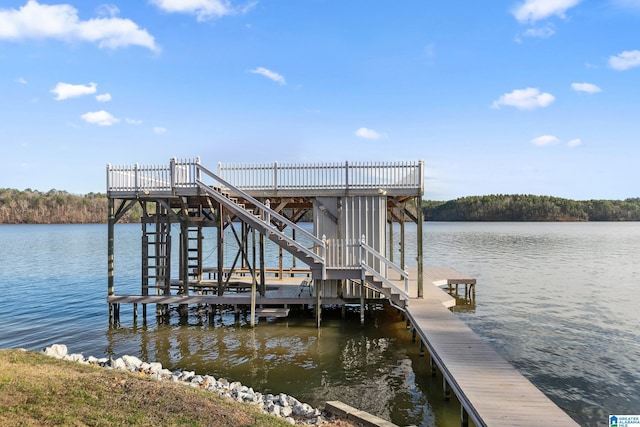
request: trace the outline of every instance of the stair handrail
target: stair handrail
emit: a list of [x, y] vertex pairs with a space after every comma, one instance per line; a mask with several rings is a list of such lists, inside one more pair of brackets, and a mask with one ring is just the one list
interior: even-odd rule
[[[322, 264], [324, 269], [326, 262], [326, 239], [321, 239], [296, 224], [274, 210], [273, 210], [220, 177], [202, 165], [197, 164], [195, 168], [217, 181], [226, 190], [230, 190], [243, 198], [252, 204], [264, 214], [270, 218], [269, 222], [261, 220], [270, 232], [278, 235], [297, 248], [318, 261]], [[313, 243], [313, 248], [318, 247], [321, 249], [320, 254], [315, 253], [283, 233], [271, 223], [271, 218], [274, 218], [290, 227], [306, 237]], [[194, 180], [201, 186], [207, 188], [208, 186], [198, 177]]]
[[[375, 278], [379, 280], [392, 289], [398, 292], [398, 294], [405, 298], [406, 300], [410, 299], [409, 295], [405, 292], [396, 286], [390, 281], [372, 267], [363, 262], [362, 267], [363, 276], [367, 273], [368, 273]], [[378, 292], [381, 291], [365, 284], [365, 286]], [[362, 277], [363, 283], [366, 279]], [[389, 297], [389, 301], [392, 302], [390, 298]]]
[[[409, 285], [409, 273], [388, 259], [366, 243], [366, 238], [364, 234], [360, 240], [361, 254], [361, 264], [363, 271], [367, 271], [386, 284], [400, 292], [404, 296], [408, 299]], [[382, 263], [387, 267], [399, 273], [404, 280], [405, 290], [403, 291], [385, 277], [383, 276], [367, 263], [367, 255], [371, 255]]]

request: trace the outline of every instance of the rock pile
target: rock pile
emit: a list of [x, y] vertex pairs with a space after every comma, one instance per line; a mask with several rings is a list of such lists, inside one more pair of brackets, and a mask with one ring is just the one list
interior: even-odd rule
[[156, 362], [150, 363], [142, 361], [134, 356], [125, 355], [116, 359], [106, 358], [85, 357], [81, 354], [69, 354], [66, 345], [60, 344], [55, 344], [44, 349], [43, 353], [48, 356], [60, 359], [95, 365], [106, 368], [141, 373], [160, 381], [169, 381], [181, 383], [191, 387], [207, 390], [237, 401], [256, 406], [266, 413], [283, 418], [292, 425], [320, 425], [326, 420], [321, 411], [288, 395], [281, 393], [277, 395], [270, 394], [264, 395], [238, 382], [230, 382], [222, 377], [217, 379], [210, 375], [199, 375], [192, 371], [171, 371], [162, 367], [161, 363]]

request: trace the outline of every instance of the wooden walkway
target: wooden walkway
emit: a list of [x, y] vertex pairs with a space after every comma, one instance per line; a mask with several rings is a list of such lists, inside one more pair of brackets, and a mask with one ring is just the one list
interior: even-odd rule
[[[463, 322], [446, 308], [452, 297], [437, 287], [446, 284], [448, 279], [456, 279], [463, 283], [467, 277], [451, 269], [425, 269], [424, 280], [424, 299], [410, 299], [407, 312], [408, 318], [443, 376], [445, 395], [450, 388], [456, 394], [462, 406], [461, 417], [464, 426], [468, 417], [477, 426], [503, 426], [507, 427], [524, 426], [578, 426], [573, 420], [487, 344]], [[415, 270], [410, 270], [410, 277], [415, 278], [417, 274]]]

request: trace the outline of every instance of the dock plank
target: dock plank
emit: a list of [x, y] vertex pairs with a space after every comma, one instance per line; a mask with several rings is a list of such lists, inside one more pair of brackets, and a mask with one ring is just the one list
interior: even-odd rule
[[[463, 274], [447, 268], [431, 268], [424, 270], [424, 299], [412, 298], [408, 304], [407, 314], [421, 339], [447, 381], [474, 423], [479, 426], [577, 426], [578, 424], [563, 411], [447, 308], [448, 295], [437, 287], [451, 283], [470, 284], [475, 285], [475, 280]], [[409, 273], [414, 279], [417, 273], [415, 269]]]

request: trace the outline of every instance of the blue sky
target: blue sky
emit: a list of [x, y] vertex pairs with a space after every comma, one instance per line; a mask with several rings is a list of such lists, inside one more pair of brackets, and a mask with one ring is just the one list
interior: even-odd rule
[[47, 191], [53, 188], [80, 194], [105, 191], [105, 164], [168, 164], [170, 157], [189, 158], [200, 156], [204, 164], [215, 170], [217, 163], [372, 161], [424, 160], [426, 165], [425, 199], [446, 200], [469, 195], [504, 194], [536, 194], [579, 199], [621, 199], [640, 196], [640, 143], [640, 0], [408, 1], [251, 0], [242, 2], [215, 0], [151, 0], [104, 2], [89, 0], [3, 0], [0, 4], [0, 187]]

